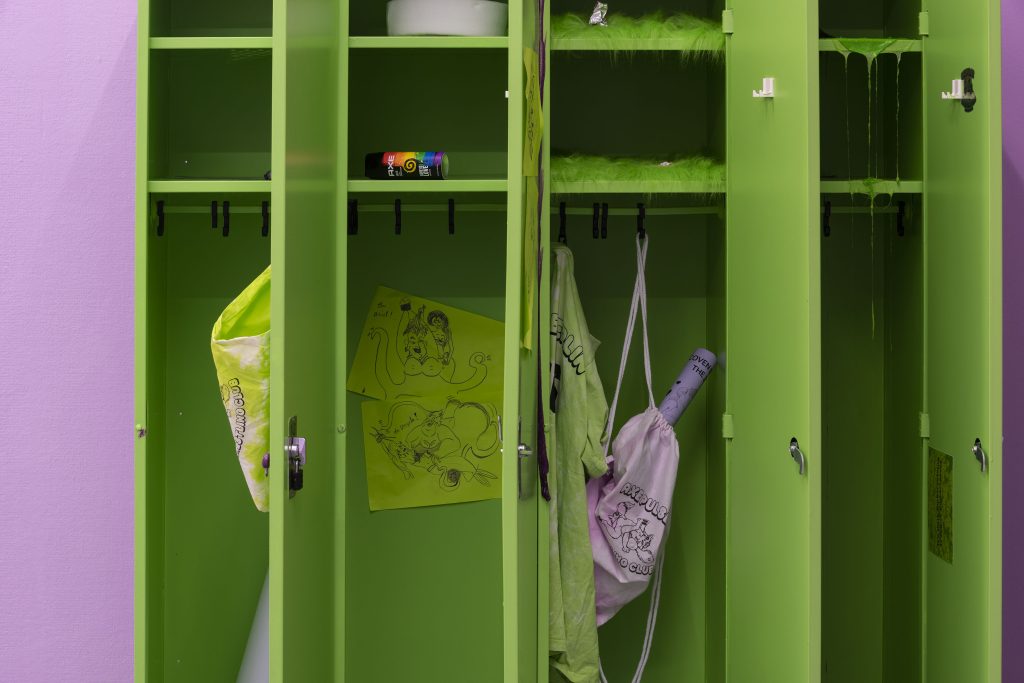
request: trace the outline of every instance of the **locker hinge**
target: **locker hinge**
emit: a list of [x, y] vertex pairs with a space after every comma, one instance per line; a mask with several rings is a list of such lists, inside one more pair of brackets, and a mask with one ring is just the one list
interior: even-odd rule
[[919, 429], [921, 438], [930, 438], [930, 416], [926, 413], [919, 413]]
[[725, 34], [734, 34], [734, 17], [733, 10], [727, 9], [722, 11], [722, 32]]
[[722, 435], [724, 439], [734, 439], [734, 423], [733, 416], [725, 412], [722, 416]]
[[928, 11], [921, 11], [919, 14], [919, 36], [929, 36], [929, 15]]

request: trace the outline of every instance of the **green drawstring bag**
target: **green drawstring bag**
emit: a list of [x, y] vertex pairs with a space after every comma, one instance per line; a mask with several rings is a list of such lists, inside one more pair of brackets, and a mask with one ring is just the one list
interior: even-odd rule
[[263, 458], [269, 453], [270, 303], [271, 268], [269, 267], [222, 311], [212, 330], [211, 347], [222, 399], [227, 415], [241, 468], [254, 503], [261, 512], [269, 511], [268, 481]]

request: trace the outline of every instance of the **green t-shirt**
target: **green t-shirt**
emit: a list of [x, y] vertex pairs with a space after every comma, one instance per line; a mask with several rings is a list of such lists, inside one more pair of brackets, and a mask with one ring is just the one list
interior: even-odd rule
[[609, 408], [594, 359], [599, 342], [590, 335], [574, 278], [572, 252], [563, 244], [554, 248], [555, 261], [552, 296], [552, 379], [550, 411], [554, 411], [552, 435], [549, 441], [550, 474], [550, 532], [549, 621], [551, 674], [553, 682], [596, 683], [599, 679], [599, 658], [594, 591], [594, 570], [590, 540], [585, 484], [587, 479], [606, 472], [602, 441]]

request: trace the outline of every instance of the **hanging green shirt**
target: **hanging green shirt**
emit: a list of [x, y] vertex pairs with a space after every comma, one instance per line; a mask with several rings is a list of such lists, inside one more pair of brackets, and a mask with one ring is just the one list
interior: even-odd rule
[[549, 445], [550, 471], [550, 531], [549, 622], [551, 678], [552, 682], [595, 683], [599, 682], [599, 654], [595, 607], [594, 570], [590, 540], [585, 486], [586, 478], [600, 475], [607, 471], [601, 443], [609, 408], [594, 359], [599, 342], [589, 334], [574, 276], [572, 252], [563, 244], [554, 248], [555, 261], [552, 295], [552, 380], [550, 409], [554, 412], [553, 435]]

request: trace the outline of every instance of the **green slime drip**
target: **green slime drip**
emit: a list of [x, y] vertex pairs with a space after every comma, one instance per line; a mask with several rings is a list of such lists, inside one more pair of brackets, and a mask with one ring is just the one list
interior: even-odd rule
[[[868, 71], [868, 177], [862, 181], [869, 199], [871, 266], [871, 311], [872, 339], [876, 333], [875, 274], [875, 211], [876, 185], [882, 181], [875, 176], [880, 168], [877, 149], [873, 149], [872, 130], [873, 103], [877, 96], [878, 79], [872, 72], [872, 68], [877, 72], [876, 60], [882, 53], [891, 53], [895, 55], [897, 64], [896, 75], [896, 179], [899, 183], [899, 116], [900, 112], [899, 77], [902, 54], [913, 45], [911, 40], [886, 38], [881, 39], [865, 38], [835, 38], [832, 46], [844, 57], [844, 80], [848, 94], [848, 60], [851, 53], [860, 54], [866, 58]], [[850, 146], [849, 117], [849, 98], [847, 93], [846, 127], [849, 181], [852, 180], [852, 164]], [[850, 186], [851, 202], [855, 193], [851, 181]], [[872, 170], [872, 158], [876, 163]]]

